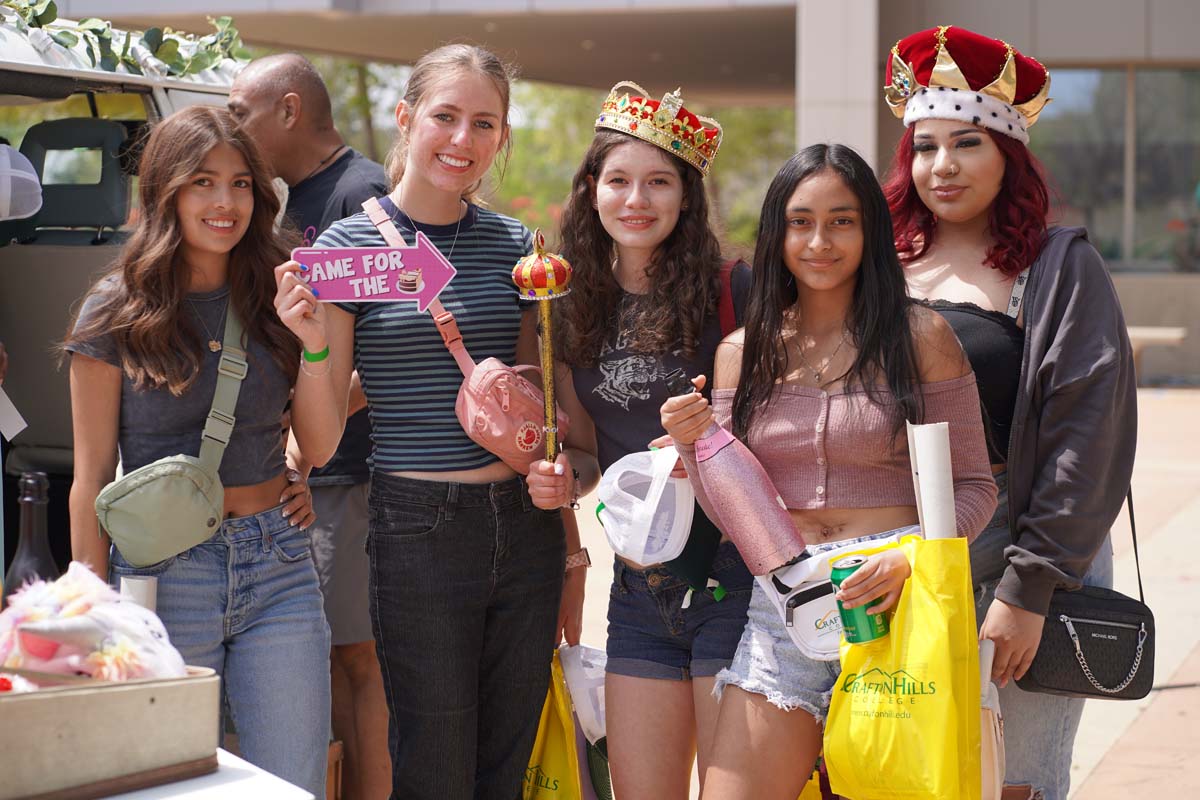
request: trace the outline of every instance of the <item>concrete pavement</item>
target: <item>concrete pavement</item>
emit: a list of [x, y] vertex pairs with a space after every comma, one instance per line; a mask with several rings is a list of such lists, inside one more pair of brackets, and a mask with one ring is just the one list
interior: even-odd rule
[[[1074, 800], [1107, 800], [1132, 796], [1172, 798], [1200, 797], [1200, 773], [1195, 770], [1200, 754], [1200, 559], [1196, 559], [1200, 513], [1200, 389], [1144, 389], [1139, 391], [1139, 442], [1133, 484], [1145, 600], [1155, 612], [1156, 634], [1155, 691], [1139, 702], [1088, 701], [1077, 740], [1072, 775]], [[1136, 597], [1137, 583], [1127, 518], [1122, 518], [1113, 529], [1115, 578], [1113, 588]]]
[[[1134, 494], [1146, 599], [1156, 613], [1157, 638], [1155, 689], [1143, 702], [1090, 701], [1085, 709], [1072, 770], [1072, 800], [1122, 800], [1134, 793], [1147, 798], [1200, 797], [1200, 675], [1200, 563], [1197, 533], [1200, 529], [1200, 389], [1144, 389], [1139, 391], [1139, 445], [1134, 477]], [[595, 566], [589, 571], [585, 603], [583, 643], [602, 648], [606, 640], [606, 614], [613, 557], [594, 514], [595, 496], [582, 498], [579, 518], [583, 543], [589, 548]], [[1137, 586], [1127, 518], [1121, 517], [1113, 531], [1116, 589], [1136, 596]]]

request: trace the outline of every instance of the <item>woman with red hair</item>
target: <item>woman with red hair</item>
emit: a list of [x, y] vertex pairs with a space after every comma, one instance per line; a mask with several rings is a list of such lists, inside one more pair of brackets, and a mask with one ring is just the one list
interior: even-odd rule
[[982, 638], [996, 642], [992, 678], [1001, 686], [1001, 705], [1006, 725], [1007, 772], [1005, 797], [1064, 800], [1083, 700], [1027, 693], [1015, 685], [1035, 657], [1053, 590], [1112, 583], [1112, 554], [1108, 533], [1129, 488], [1136, 440], [1136, 382], [1128, 337], [1118, 299], [1102, 260], [1080, 227], [1047, 227], [1048, 193], [1040, 164], [1028, 150], [1029, 129], [1049, 98], [1049, 71], [1004, 42], [947, 25], [908, 36], [892, 49], [885, 81], [886, 100], [906, 126], [885, 185], [898, 250], [905, 265], [909, 292], [942, 314], [956, 332], [976, 374], [1000, 502], [992, 521], [970, 548]]

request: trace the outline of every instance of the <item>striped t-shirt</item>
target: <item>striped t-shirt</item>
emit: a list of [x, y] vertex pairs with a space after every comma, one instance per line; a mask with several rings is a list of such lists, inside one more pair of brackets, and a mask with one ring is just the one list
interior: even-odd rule
[[[455, 416], [455, 402], [464, 377], [443, 342], [430, 314], [417, 311], [415, 302], [338, 303], [338, 307], [355, 316], [355, 362], [368, 403], [372, 426], [372, 468], [382, 471], [451, 471], [477, 468], [500, 460], [468, 438]], [[522, 313], [529, 305], [521, 300], [510, 276], [515, 263], [533, 249], [530, 232], [519, 221], [470, 204], [455, 238], [457, 223], [441, 226], [420, 224], [418, 228], [451, 260], [458, 273], [438, 297], [447, 310], [454, 315], [470, 355], [477, 363], [491, 356], [511, 365], [514, 361]], [[363, 212], [332, 224], [315, 242], [313, 247], [382, 247], [388, 244]], [[411, 221], [384, 197], [381, 201], [410, 245], [415, 237]]]

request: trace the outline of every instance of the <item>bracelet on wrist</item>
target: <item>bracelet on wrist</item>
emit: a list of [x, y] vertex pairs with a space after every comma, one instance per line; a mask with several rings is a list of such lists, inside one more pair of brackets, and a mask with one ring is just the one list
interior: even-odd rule
[[300, 371], [310, 377], [322, 377], [328, 375], [331, 371], [331, 361], [327, 360], [324, 360], [323, 370], [317, 371], [309, 369], [308, 363], [303, 359], [300, 363]]
[[311, 363], [315, 363], [323, 361], [327, 359], [330, 353], [329, 346], [327, 345], [323, 349], [317, 352], [313, 353], [302, 347], [302, 354], [304, 361]]
[[590, 556], [586, 547], [582, 547], [577, 551], [566, 556], [565, 569], [568, 570], [580, 567], [587, 568], [591, 566], [591, 561]]

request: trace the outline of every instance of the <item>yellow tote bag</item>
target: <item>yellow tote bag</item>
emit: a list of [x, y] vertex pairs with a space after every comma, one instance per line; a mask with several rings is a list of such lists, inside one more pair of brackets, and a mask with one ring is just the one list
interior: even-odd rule
[[579, 767], [571, 705], [557, 650], [553, 654], [550, 686], [543, 709], [537, 734], [524, 781], [523, 800], [580, 800], [581, 796]]
[[842, 672], [834, 688], [824, 735], [824, 758], [833, 792], [854, 800], [979, 800], [981, 793], [980, 750], [980, 688], [978, 642], [966, 539], [934, 539], [906, 536], [900, 542], [857, 552], [864, 555], [896, 547], [902, 548], [913, 569], [892, 617], [889, 635], [871, 643], [853, 645], [843, 641], [840, 649]]
[[802, 790], [798, 800], [822, 800], [823, 797], [820, 784], [819, 773], [815, 772], [809, 781]]

